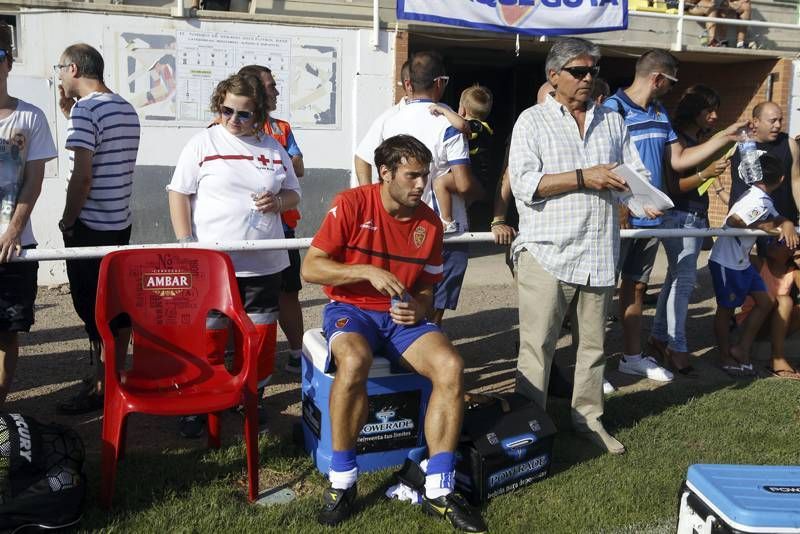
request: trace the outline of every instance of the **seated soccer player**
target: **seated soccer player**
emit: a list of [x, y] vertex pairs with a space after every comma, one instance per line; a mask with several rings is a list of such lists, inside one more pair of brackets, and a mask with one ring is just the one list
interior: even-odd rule
[[324, 503], [317, 519], [324, 525], [337, 525], [351, 516], [357, 492], [356, 439], [368, 415], [367, 379], [373, 356], [376, 352], [430, 379], [432, 391], [425, 418], [424, 428], [429, 454], [422, 507], [428, 512], [443, 517], [459, 530], [470, 532], [485, 532], [486, 526], [479, 514], [468, 506], [462, 497], [454, 493], [455, 455], [463, 417], [463, 361], [447, 338], [436, 325], [426, 320], [431, 310], [434, 285], [442, 276], [442, 228], [437, 216], [421, 199], [428, 177], [431, 152], [413, 136], [399, 135], [385, 140], [375, 151], [374, 160], [381, 182], [348, 190], [336, 197], [306, 255], [301, 272], [306, 282], [321, 284], [331, 301], [323, 311], [323, 328], [336, 368], [329, 405], [333, 452], [329, 478], [331, 486], [324, 494]]

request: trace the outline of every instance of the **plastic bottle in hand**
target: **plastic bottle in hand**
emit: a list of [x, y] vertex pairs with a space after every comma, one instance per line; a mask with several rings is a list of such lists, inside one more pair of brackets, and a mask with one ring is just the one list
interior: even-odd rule
[[757, 148], [755, 140], [749, 134], [748, 129], [745, 127], [739, 130], [739, 150], [741, 158], [740, 164], [738, 168], [740, 178], [749, 186], [762, 179], [762, 171], [759, 159], [761, 152]]
[[[271, 230], [274, 223], [273, 214], [267, 214], [263, 213], [256, 208], [254, 204], [251, 208], [249, 218], [250, 227], [264, 233], [269, 233]], [[270, 192], [267, 188], [262, 188], [251, 195], [253, 202]]]

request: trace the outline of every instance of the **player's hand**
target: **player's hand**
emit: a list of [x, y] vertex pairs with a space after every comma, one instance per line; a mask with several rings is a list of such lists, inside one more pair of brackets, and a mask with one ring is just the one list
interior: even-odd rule
[[58, 86], [59, 94], [59, 107], [66, 118], [70, 118], [71, 110], [76, 102], [74, 98], [66, 96], [65, 91], [62, 84]]
[[495, 243], [503, 245], [510, 245], [516, 235], [516, 232], [513, 227], [505, 224], [496, 224], [491, 227], [491, 231], [494, 237]]
[[645, 214], [648, 219], [654, 219], [663, 215], [663, 212], [651, 206], [648, 206], [644, 207]]
[[255, 208], [262, 213], [279, 213], [281, 206], [281, 204], [276, 195], [270, 191], [268, 191], [260, 195], [254, 193], [253, 199]]
[[615, 163], [597, 165], [589, 168], [583, 169], [583, 178], [586, 189], [601, 190], [605, 190], [628, 191], [629, 189], [624, 179], [613, 173], [611, 169], [618, 165]]
[[10, 262], [13, 257], [19, 255], [21, 251], [21, 244], [18, 232], [14, 231], [10, 226], [7, 231], [0, 237], [0, 263], [5, 263]]
[[713, 161], [705, 168], [699, 173], [707, 180], [720, 175], [730, 166], [730, 160], [727, 158], [720, 158], [720, 159]]
[[783, 239], [786, 245], [790, 249], [796, 249], [800, 243], [800, 238], [797, 233], [796, 227], [794, 225], [791, 221], [786, 221], [779, 226], [780, 235], [780, 239]]
[[384, 295], [391, 297], [397, 297], [402, 298], [405, 292], [405, 288], [395, 275], [388, 271], [371, 265], [363, 265], [366, 270], [364, 276], [377, 291]]
[[408, 294], [405, 301], [397, 303], [391, 307], [389, 313], [394, 323], [409, 326], [416, 324], [422, 320], [425, 315], [425, 310], [419, 302]]

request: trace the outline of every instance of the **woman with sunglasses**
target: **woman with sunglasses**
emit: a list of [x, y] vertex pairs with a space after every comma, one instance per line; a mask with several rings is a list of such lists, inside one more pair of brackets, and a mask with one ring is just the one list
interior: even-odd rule
[[[697, 261], [703, 239], [694, 237], [662, 238], [668, 261], [668, 268], [663, 288], [659, 296], [650, 344], [675, 371], [685, 376], [694, 375], [694, 369], [690, 364], [685, 329], [689, 301], [696, 279]], [[728, 202], [727, 196], [716, 178], [730, 165], [727, 157], [711, 159], [692, 169], [679, 174], [672, 172], [667, 174], [666, 184], [669, 195], [675, 206], [662, 216], [662, 227], [677, 229], [703, 229], [709, 227], [708, 217], [709, 195], [718, 195], [726, 207]], [[717, 113], [720, 103], [719, 95], [709, 87], [697, 84], [688, 88], [679, 101], [673, 119], [673, 127], [682, 146], [687, 147], [697, 146], [710, 138], [718, 117]]]
[[[182, 151], [168, 189], [171, 220], [178, 242], [220, 242], [251, 239], [282, 239], [284, 234], [279, 213], [299, 206], [300, 187], [289, 156], [276, 140], [262, 132], [269, 110], [267, 95], [261, 81], [251, 76], [234, 75], [219, 83], [212, 96], [210, 110], [217, 115], [215, 123], [193, 137]], [[286, 250], [267, 251], [230, 252], [244, 306], [254, 323], [262, 339], [259, 357], [259, 388], [263, 388], [273, 369], [281, 273], [290, 264]], [[209, 339], [209, 357], [222, 357], [227, 343], [227, 320], [223, 317], [209, 317], [206, 328]], [[182, 419], [181, 432], [185, 437], [196, 437], [202, 433], [203, 421], [198, 417]]]

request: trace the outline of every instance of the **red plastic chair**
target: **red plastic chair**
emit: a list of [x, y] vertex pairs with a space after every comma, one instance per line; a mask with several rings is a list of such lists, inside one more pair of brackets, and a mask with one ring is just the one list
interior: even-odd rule
[[[105, 363], [105, 389], [102, 437], [102, 475], [101, 504], [108, 509], [112, 500], [117, 463], [124, 453], [127, 415], [133, 412], [173, 416], [208, 413], [208, 443], [210, 447], [220, 447], [218, 412], [239, 405], [244, 398], [246, 451], [250, 502], [258, 496], [258, 420], [256, 400], [258, 333], [242, 307], [232, 264], [228, 256], [218, 251], [186, 248], [118, 251], [107, 255], [101, 263], [96, 306], [96, 321], [107, 355], [114, 355], [116, 350], [110, 322], [123, 313], [130, 317], [133, 339], [133, 355], [131, 369], [121, 369], [115, 357], [107, 357]], [[206, 316], [212, 308], [229, 317], [235, 330], [237, 371], [229, 372], [220, 358], [208, 354], [206, 335]]]

